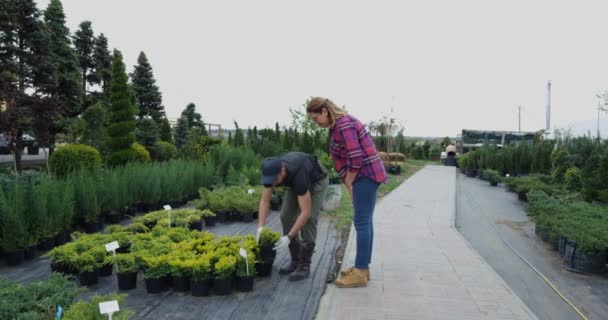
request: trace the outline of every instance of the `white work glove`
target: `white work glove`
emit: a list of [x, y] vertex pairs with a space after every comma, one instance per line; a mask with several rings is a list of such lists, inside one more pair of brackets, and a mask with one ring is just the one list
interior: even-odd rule
[[287, 249], [291, 241], [288, 235], [284, 235], [276, 242], [274, 247], [273, 250], [277, 251]]
[[256, 242], [259, 246], [259, 241], [261, 230], [262, 232], [263, 227], [258, 227], [256, 235]]

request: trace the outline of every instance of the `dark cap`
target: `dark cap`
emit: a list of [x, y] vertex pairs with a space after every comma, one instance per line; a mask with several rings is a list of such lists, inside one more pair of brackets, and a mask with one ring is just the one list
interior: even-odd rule
[[261, 178], [262, 185], [271, 185], [274, 181], [280, 172], [282, 167], [282, 163], [278, 158], [274, 157], [271, 157], [264, 159], [261, 169], [262, 173], [262, 180]]

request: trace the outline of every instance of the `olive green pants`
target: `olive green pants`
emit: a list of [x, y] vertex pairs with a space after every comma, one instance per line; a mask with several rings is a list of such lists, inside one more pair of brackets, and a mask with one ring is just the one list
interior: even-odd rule
[[[325, 199], [328, 187], [329, 178], [326, 175], [326, 177], [312, 184], [310, 191], [311, 199], [311, 216], [309, 219], [300, 231], [300, 236], [298, 237], [300, 245], [310, 250], [314, 250], [315, 243], [317, 232], [317, 226], [318, 218], [322, 208], [323, 203]], [[287, 187], [280, 215], [284, 234], [288, 233], [294, 225], [300, 213], [300, 207], [298, 201], [298, 197], [294, 191]]]

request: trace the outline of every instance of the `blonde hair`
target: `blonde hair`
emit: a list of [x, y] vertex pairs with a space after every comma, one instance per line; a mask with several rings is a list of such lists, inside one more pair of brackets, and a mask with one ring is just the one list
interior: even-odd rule
[[348, 114], [346, 110], [337, 106], [334, 102], [327, 98], [319, 97], [313, 97], [308, 103], [306, 107], [307, 113], [321, 113], [324, 107], [327, 111], [329, 120], [331, 126], [333, 126], [338, 119]]

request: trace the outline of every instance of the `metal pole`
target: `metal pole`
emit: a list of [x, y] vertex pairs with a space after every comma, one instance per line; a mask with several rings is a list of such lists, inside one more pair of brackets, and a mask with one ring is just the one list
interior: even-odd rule
[[600, 116], [601, 106], [601, 102], [598, 101], [598, 107], [597, 124], [597, 136], [598, 142], [600, 139]]
[[519, 109], [519, 118], [518, 116], [519, 120], [518, 119], [519, 126], [519, 132], [521, 135], [521, 104], [518, 109]]

